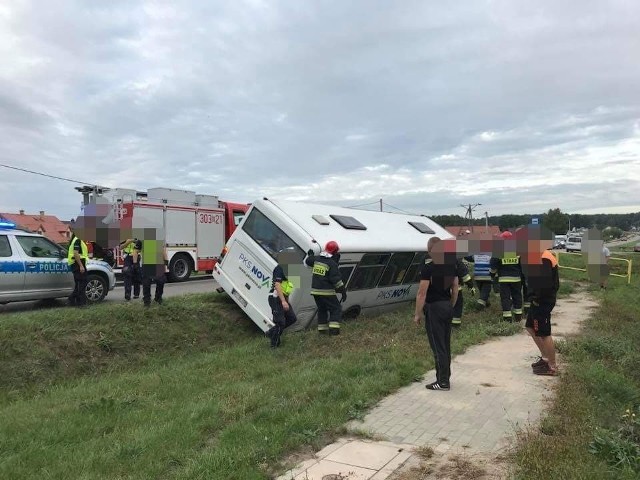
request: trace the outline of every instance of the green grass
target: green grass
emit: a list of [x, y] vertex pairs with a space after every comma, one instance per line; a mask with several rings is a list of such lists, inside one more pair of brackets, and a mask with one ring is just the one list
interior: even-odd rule
[[[375, 318], [363, 317], [345, 324], [340, 337], [321, 337], [311, 331], [285, 335], [281, 349], [271, 351], [266, 340], [225, 295], [207, 294], [167, 299], [165, 305], [146, 311], [139, 305], [100, 305], [83, 310], [62, 308], [1, 316], [0, 335], [0, 478], [175, 479], [263, 479], [289, 467], [280, 463], [287, 455], [304, 447], [319, 448], [343, 432], [345, 421], [361, 417], [371, 405], [400, 387], [420, 378], [434, 364], [423, 330], [413, 325], [411, 304], [396, 313]], [[453, 333], [453, 350], [455, 354], [490, 337], [518, 332], [520, 327], [500, 321], [499, 302], [495, 299], [490, 312], [474, 312], [469, 294], [463, 327]]]
[[[560, 380], [553, 405], [539, 427], [523, 432], [514, 459], [517, 466], [517, 478], [529, 480], [544, 478], [583, 479], [640, 479], [640, 349], [640, 329], [638, 325], [640, 311], [638, 266], [634, 264], [634, 276], [631, 286], [620, 279], [611, 279], [608, 290], [603, 292], [591, 287], [601, 304], [597, 310], [585, 323], [581, 334], [560, 344], [560, 350], [568, 366]], [[637, 414], [638, 421], [631, 418], [626, 409]]]

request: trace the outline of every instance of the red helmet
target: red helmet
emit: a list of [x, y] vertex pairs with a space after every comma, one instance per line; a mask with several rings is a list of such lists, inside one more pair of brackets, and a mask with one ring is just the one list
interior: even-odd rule
[[505, 231], [500, 234], [500, 238], [505, 239], [511, 239], [513, 236], [511, 232], [509, 231]]
[[325, 246], [324, 249], [327, 253], [329, 253], [333, 255], [339, 251], [339, 246], [337, 242], [333, 241], [328, 241]]

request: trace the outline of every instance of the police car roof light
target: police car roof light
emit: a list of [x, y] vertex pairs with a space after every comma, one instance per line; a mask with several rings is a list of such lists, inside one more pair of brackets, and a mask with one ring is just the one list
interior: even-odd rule
[[14, 229], [16, 228], [16, 224], [12, 223], [13, 222], [0, 221], [0, 229]]

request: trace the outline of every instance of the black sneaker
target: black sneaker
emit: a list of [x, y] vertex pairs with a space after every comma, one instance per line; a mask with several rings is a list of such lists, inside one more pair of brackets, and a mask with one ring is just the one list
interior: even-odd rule
[[539, 367], [547, 363], [544, 359], [540, 356], [537, 361], [531, 364], [531, 367], [534, 368]]
[[438, 390], [449, 391], [450, 389], [450, 385], [448, 384], [441, 384], [436, 381], [436, 382], [431, 383], [426, 385], [425, 388], [431, 390]]
[[557, 376], [559, 374], [558, 373], [557, 369], [552, 369], [546, 361], [544, 364], [533, 369], [533, 373], [537, 375], [553, 376]]
[[162, 305], [163, 301], [162, 298], [157, 298], [153, 300], [160, 305]]
[[134, 294], [133, 299], [139, 299], [140, 297], [138, 294], [137, 296], [135, 295]]

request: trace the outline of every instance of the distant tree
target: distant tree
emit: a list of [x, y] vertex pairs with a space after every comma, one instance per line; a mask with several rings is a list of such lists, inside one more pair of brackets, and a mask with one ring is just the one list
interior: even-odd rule
[[531, 222], [532, 215], [521, 215], [508, 214], [500, 216], [498, 224], [501, 230], [505, 230], [519, 227], [520, 226], [527, 225]]
[[603, 231], [603, 238], [605, 241], [607, 240], [620, 238], [622, 236], [623, 232], [620, 228], [616, 227], [608, 227], [610, 228], [605, 228]]
[[556, 209], [551, 209], [544, 215], [542, 223], [547, 228], [556, 234], [563, 234], [567, 231], [568, 227], [568, 219], [566, 215], [561, 212], [560, 208], [554, 208]]

